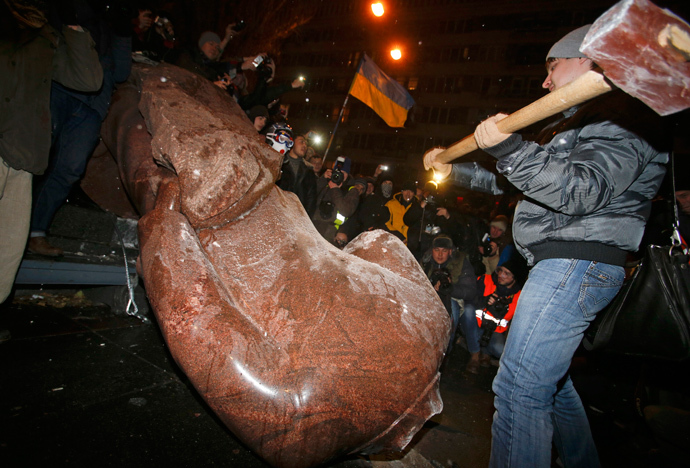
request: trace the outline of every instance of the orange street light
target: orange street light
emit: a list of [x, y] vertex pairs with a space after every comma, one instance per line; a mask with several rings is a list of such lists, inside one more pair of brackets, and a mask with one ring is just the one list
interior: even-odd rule
[[375, 16], [380, 17], [384, 14], [384, 8], [383, 4], [379, 2], [380, 3], [375, 3], [371, 4], [372, 11]]
[[399, 60], [402, 56], [401, 50], [396, 48], [390, 51], [391, 57], [395, 60]]

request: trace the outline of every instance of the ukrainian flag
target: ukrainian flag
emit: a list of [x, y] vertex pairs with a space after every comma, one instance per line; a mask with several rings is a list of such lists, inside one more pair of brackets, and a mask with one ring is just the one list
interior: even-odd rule
[[365, 53], [348, 93], [357, 98], [373, 110], [391, 127], [403, 127], [407, 117], [408, 110], [414, 105], [414, 101], [405, 88], [396, 81], [384, 73]]

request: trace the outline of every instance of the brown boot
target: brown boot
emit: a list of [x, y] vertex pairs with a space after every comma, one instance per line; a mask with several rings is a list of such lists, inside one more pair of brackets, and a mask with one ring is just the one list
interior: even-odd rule
[[471, 353], [471, 358], [467, 364], [465, 371], [472, 374], [477, 374], [479, 373], [480, 361], [479, 357], [480, 353], [478, 352], [476, 353]]
[[481, 368], [482, 367], [486, 367], [486, 368], [490, 367], [490, 363], [491, 357], [487, 354], [481, 353], [479, 360]]
[[64, 252], [61, 248], [53, 246], [48, 242], [45, 236], [40, 236], [38, 237], [31, 237], [28, 242], [28, 246], [27, 247], [29, 252], [42, 255], [51, 257], [55, 257], [62, 256]]

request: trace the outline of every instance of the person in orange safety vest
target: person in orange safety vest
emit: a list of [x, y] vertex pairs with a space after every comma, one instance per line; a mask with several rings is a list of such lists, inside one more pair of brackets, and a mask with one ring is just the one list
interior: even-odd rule
[[472, 354], [466, 369], [471, 373], [477, 373], [480, 366], [488, 366], [491, 358], [499, 358], [503, 351], [510, 321], [513, 317], [522, 286], [526, 277], [527, 269], [525, 262], [521, 257], [514, 255], [511, 259], [499, 266], [493, 274], [480, 276], [478, 280], [478, 291], [481, 295], [476, 302], [475, 312], [476, 322], [479, 329], [479, 342], [480, 352]]

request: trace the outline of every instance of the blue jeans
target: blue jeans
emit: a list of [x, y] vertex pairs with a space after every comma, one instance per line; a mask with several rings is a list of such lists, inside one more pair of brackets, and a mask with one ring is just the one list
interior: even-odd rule
[[53, 87], [51, 94], [52, 145], [48, 169], [44, 175], [35, 178], [33, 192], [33, 210], [31, 222], [31, 231], [46, 232], [55, 214], [65, 201], [74, 183], [78, 182], [85, 171], [88, 159], [94, 150], [99, 140], [101, 124], [101, 118], [98, 113], [81, 101]]
[[460, 323], [463, 334], [464, 334], [469, 353], [475, 353], [480, 351], [480, 347], [479, 342], [481, 334], [477, 321], [475, 311], [476, 307], [472, 304], [465, 304], [465, 312], [461, 317]]
[[598, 467], [600, 464], [583, 405], [567, 373], [573, 356], [589, 324], [600, 310], [610, 302], [621, 287], [624, 277], [623, 267], [589, 261], [569, 259], [547, 259], [539, 262], [532, 270], [519, 299], [497, 375], [493, 383], [495, 413], [492, 428], [492, 443], [490, 467], [550, 467], [552, 439], [555, 444], [565, 467]]
[[453, 344], [455, 340], [455, 336], [460, 319], [460, 318], [463, 313], [463, 306], [456, 299], [451, 299], [451, 332], [446, 354], [449, 354], [452, 349]]

